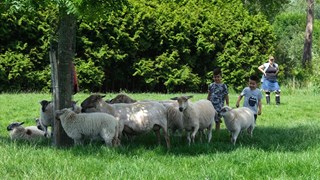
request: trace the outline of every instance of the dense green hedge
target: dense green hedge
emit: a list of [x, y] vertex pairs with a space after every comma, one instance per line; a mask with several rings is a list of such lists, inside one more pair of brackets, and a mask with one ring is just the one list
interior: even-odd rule
[[[208, 83], [211, 81], [212, 71], [216, 66], [223, 69], [225, 82], [234, 89], [239, 90], [246, 86], [248, 75], [253, 74], [259, 74], [257, 66], [264, 62], [269, 54], [274, 53], [275, 37], [271, 26], [261, 14], [250, 16], [240, 0], [221, 1], [199, 0], [177, 1], [142, 0], [129, 0], [129, 4], [111, 14], [106, 18], [90, 21], [82, 19], [78, 23], [76, 60], [75, 61], [81, 90], [88, 91], [117, 91], [124, 89], [131, 91], [158, 91], [165, 92], [206, 91]], [[1, 12], [0, 23], [4, 26], [0, 26], [0, 84], [0, 91], [17, 90], [50, 90], [50, 68], [48, 54], [50, 38], [55, 31], [56, 19], [56, 8], [52, 7], [38, 8], [37, 13], [11, 13], [7, 11]]]

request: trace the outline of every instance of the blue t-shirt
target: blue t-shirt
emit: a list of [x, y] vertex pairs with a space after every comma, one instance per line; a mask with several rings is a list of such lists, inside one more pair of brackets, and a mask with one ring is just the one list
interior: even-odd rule
[[210, 93], [210, 100], [214, 107], [217, 112], [219, 113], [224, 105], [225, 97], [228, 93], [228, 89], [226, 84], [220, 84], [212, 83], [208, 86], [208, 90]]
[[246, 107], [250, 108], [254, 113], [255, 114], [257, 114], [258, 108], [258, 101], [262, 99], [262, 94], [260, 90], [261, 89], [256, 88], [255, 90], [251, 90], [249, 87], [245, 87], [247, 88], [244, 88], [240, 95], [243, 96], [244, 96], [244, 101], [243, 106]]

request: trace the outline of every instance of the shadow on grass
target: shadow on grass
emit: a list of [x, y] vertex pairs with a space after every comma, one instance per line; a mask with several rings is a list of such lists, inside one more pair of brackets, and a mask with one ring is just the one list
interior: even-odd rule
[[230, 141], [230, 137], [228, 132], [224, 129], [218, 133], [214, 133], [213, 141], [209, 144], [204, 144], [196, 143], [190, 146], [189, 149], [187, 145], [181, 146], [174, 146], [170, 151], [170, 153], [178, 155], [195, 155], [212, 153], [223, 152], [228, 152], [233, 151], [239, 148], [247, 148], [260, 150], [272, 152], [301, 152], [307, 149], [319, 146], [320, 140], [320, 125], [297, 125], [297, 127], [290, 128], [282, 127], [284, 128], [274, 127], [258, 127], [254, 130], [254, 134], [252, 138], [243, 131], [238, 137], [236, 145], [232, 145]]
[[[184, 135], [181, 139], [181, 137], [171, 137], [171, 149], [167, 150], [163, 136], [161, 145], [158, 145], [156, 136], [152, 133], [138, 136], [131, 141], [123, 138], [121, 147], [115, 148], [109, 148], [105, 146], [103, 142], [98, 141], [93, 143], [87, 142], [81, 146], [74, 146], [62, 148], [57, 148], [58, 150], [67, 151], [76, 156], [84, 156], [102, 154], [120, 154], [126, 156], [139, 155], [145, 153], [153, 153], [163, 155], [174, 155], [191, 156], [204, 154], [225, 153], [231, 152], [241, 148], [247, 148], [272, 152], [300, 152], [310, 148], [319, 146], [320, 140], [320, 126], [316, 124], [310, 124], [306, 125], [297, 125], [293, 128], [279, 127], [257, 127], [254, 131], [253, 139], [244, 132], [239, 135], [236, 145], [231, 144], [229, 134], [226, 129], [222, 129], [218, 133], [214, 131], [212, 140], [209, 144], [205, 141], [201, 143], [198, 138], [195, 143], [189, 146]], [[28, 142], [22, 141], [17, 143], [18, 146], [33, 146], [55, 148], [52, 144], [50, 140], [45, 140], [38, 142]], [[0, 141], [3, 143], [12, 143], [8, 137], [0, 137]]]

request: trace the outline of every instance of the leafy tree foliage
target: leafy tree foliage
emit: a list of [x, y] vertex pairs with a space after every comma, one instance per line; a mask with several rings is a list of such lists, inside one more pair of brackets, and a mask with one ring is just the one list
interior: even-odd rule
[[[90, 91], [118, 91], [122, 89], [133, 91], [154, 91], [169, 92], [206, 91], [208, 83], [212, 80], [212, 70], [216, 67], [222, 67], [224, 74], [224, 79], [227, 84], [237, 90], [241, 89], [245, 86], [249, 75], [258, 73], [257, 66], [266, 60], [267, 56], [274, 51], [274, 42], [275, 38], [270, 23], [261, 15], [250, 15], [240, 0], [223, 1], [219, 0], [199, 0], [171, 1], [149, 0], [130, 0], [126, 4], [104, 16], [90, 17], [83, 13], [83, 18], [78, 23], [76, 58], [75, 62], [79, 77], [80, 89]], [[36, 66], [28, 66], [25, 72], [34, 72], [39, 71], [35, 83], [38, 87], [31, 87], [36, 89], [49, 88], [50, 80], [47, 54], [49, 42], [49, 38], [52, 33], [52, 21], [56, 21], [55, 6], [36, 10], [38, 14], [30, 14], [27, 23], [23, 24], [25, 36], [31, 38], [19, 42], [20, 46], [27, 43], [27, 49], [38, 48], [35, 54], [14, 48], [10, 51], [19, 55], [25, 59], [29, 59], [26, 64], [37, 61]], [[9, 56], [8, 45], [1, 42], [0, 58]], [[79, 0], [69, 6], [75, 6], [74, 11], [88, 12]], [[7, 31], [15, 29], [18, 23], [14, 22], [12, 28], [4, 17], [1, 21], [10, 27], [0, 27], [0, 31]], [[0, 74], [1, 82], [8, 79], [9, 69]], [[19, 44], [16, 38], [9, 38], [12, 43]], [[23, 14], [16, 14], [16, 19], [22, 19]], [[28, 75], [22, 81], [31, 82]], [[37, 18], [44, 18], [47, 20], [37, 22]], [[14, 14], [9, 14], [10, 18], [14, 18]], [[0, 70], [7, 65], [3, 64]], [[13, 84], [7, 86], [13, 88]], [[31, 88], [26, 86], [26, 90]], [[36, 55], [40, 57], [32, 57]]]
[[242, 0], [243, 3], [246, 8], [250, 13], [251, 14], [257, 14], [261, 13], [266, 16], [269, 21], [272, 22], [276, 16], [277, 15], [282, 12], [283, 12], [286, 7], [291, 3], [291, 0]]
[[52, 33], [52, 25], [55, 20], [55, 9], [50, 5], [45, 7], [39, 5], [39, 10], [34, 13], [36, 14], [31, 14], [23, 10], [20, 13], [9, 9], [1, 3], [1, 7], [6, 11], [1, 11], [0, 22], [2, 24], [0, 30], [0, 37], [1, 41], [0, 46], [0, 67], [1, 71], [0, 76], [1, 84], [0, 91], [9, 90], [39, 90], [48, 88], [50, 78], [49, 65], [47, 50], [49, 46], [50, 36]]

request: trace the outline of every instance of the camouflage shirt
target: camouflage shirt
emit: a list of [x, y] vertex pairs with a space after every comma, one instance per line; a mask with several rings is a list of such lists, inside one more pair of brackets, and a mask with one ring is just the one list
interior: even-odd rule
[[219, 113], [224, 105], [225, 99], [225, 95], [229, 94], [228, 93], [228, 89], [226, 84], [220, 84], [212, 83], [208, 86], [208, 90], [210, 94], [210, 100], [217, 112]]

